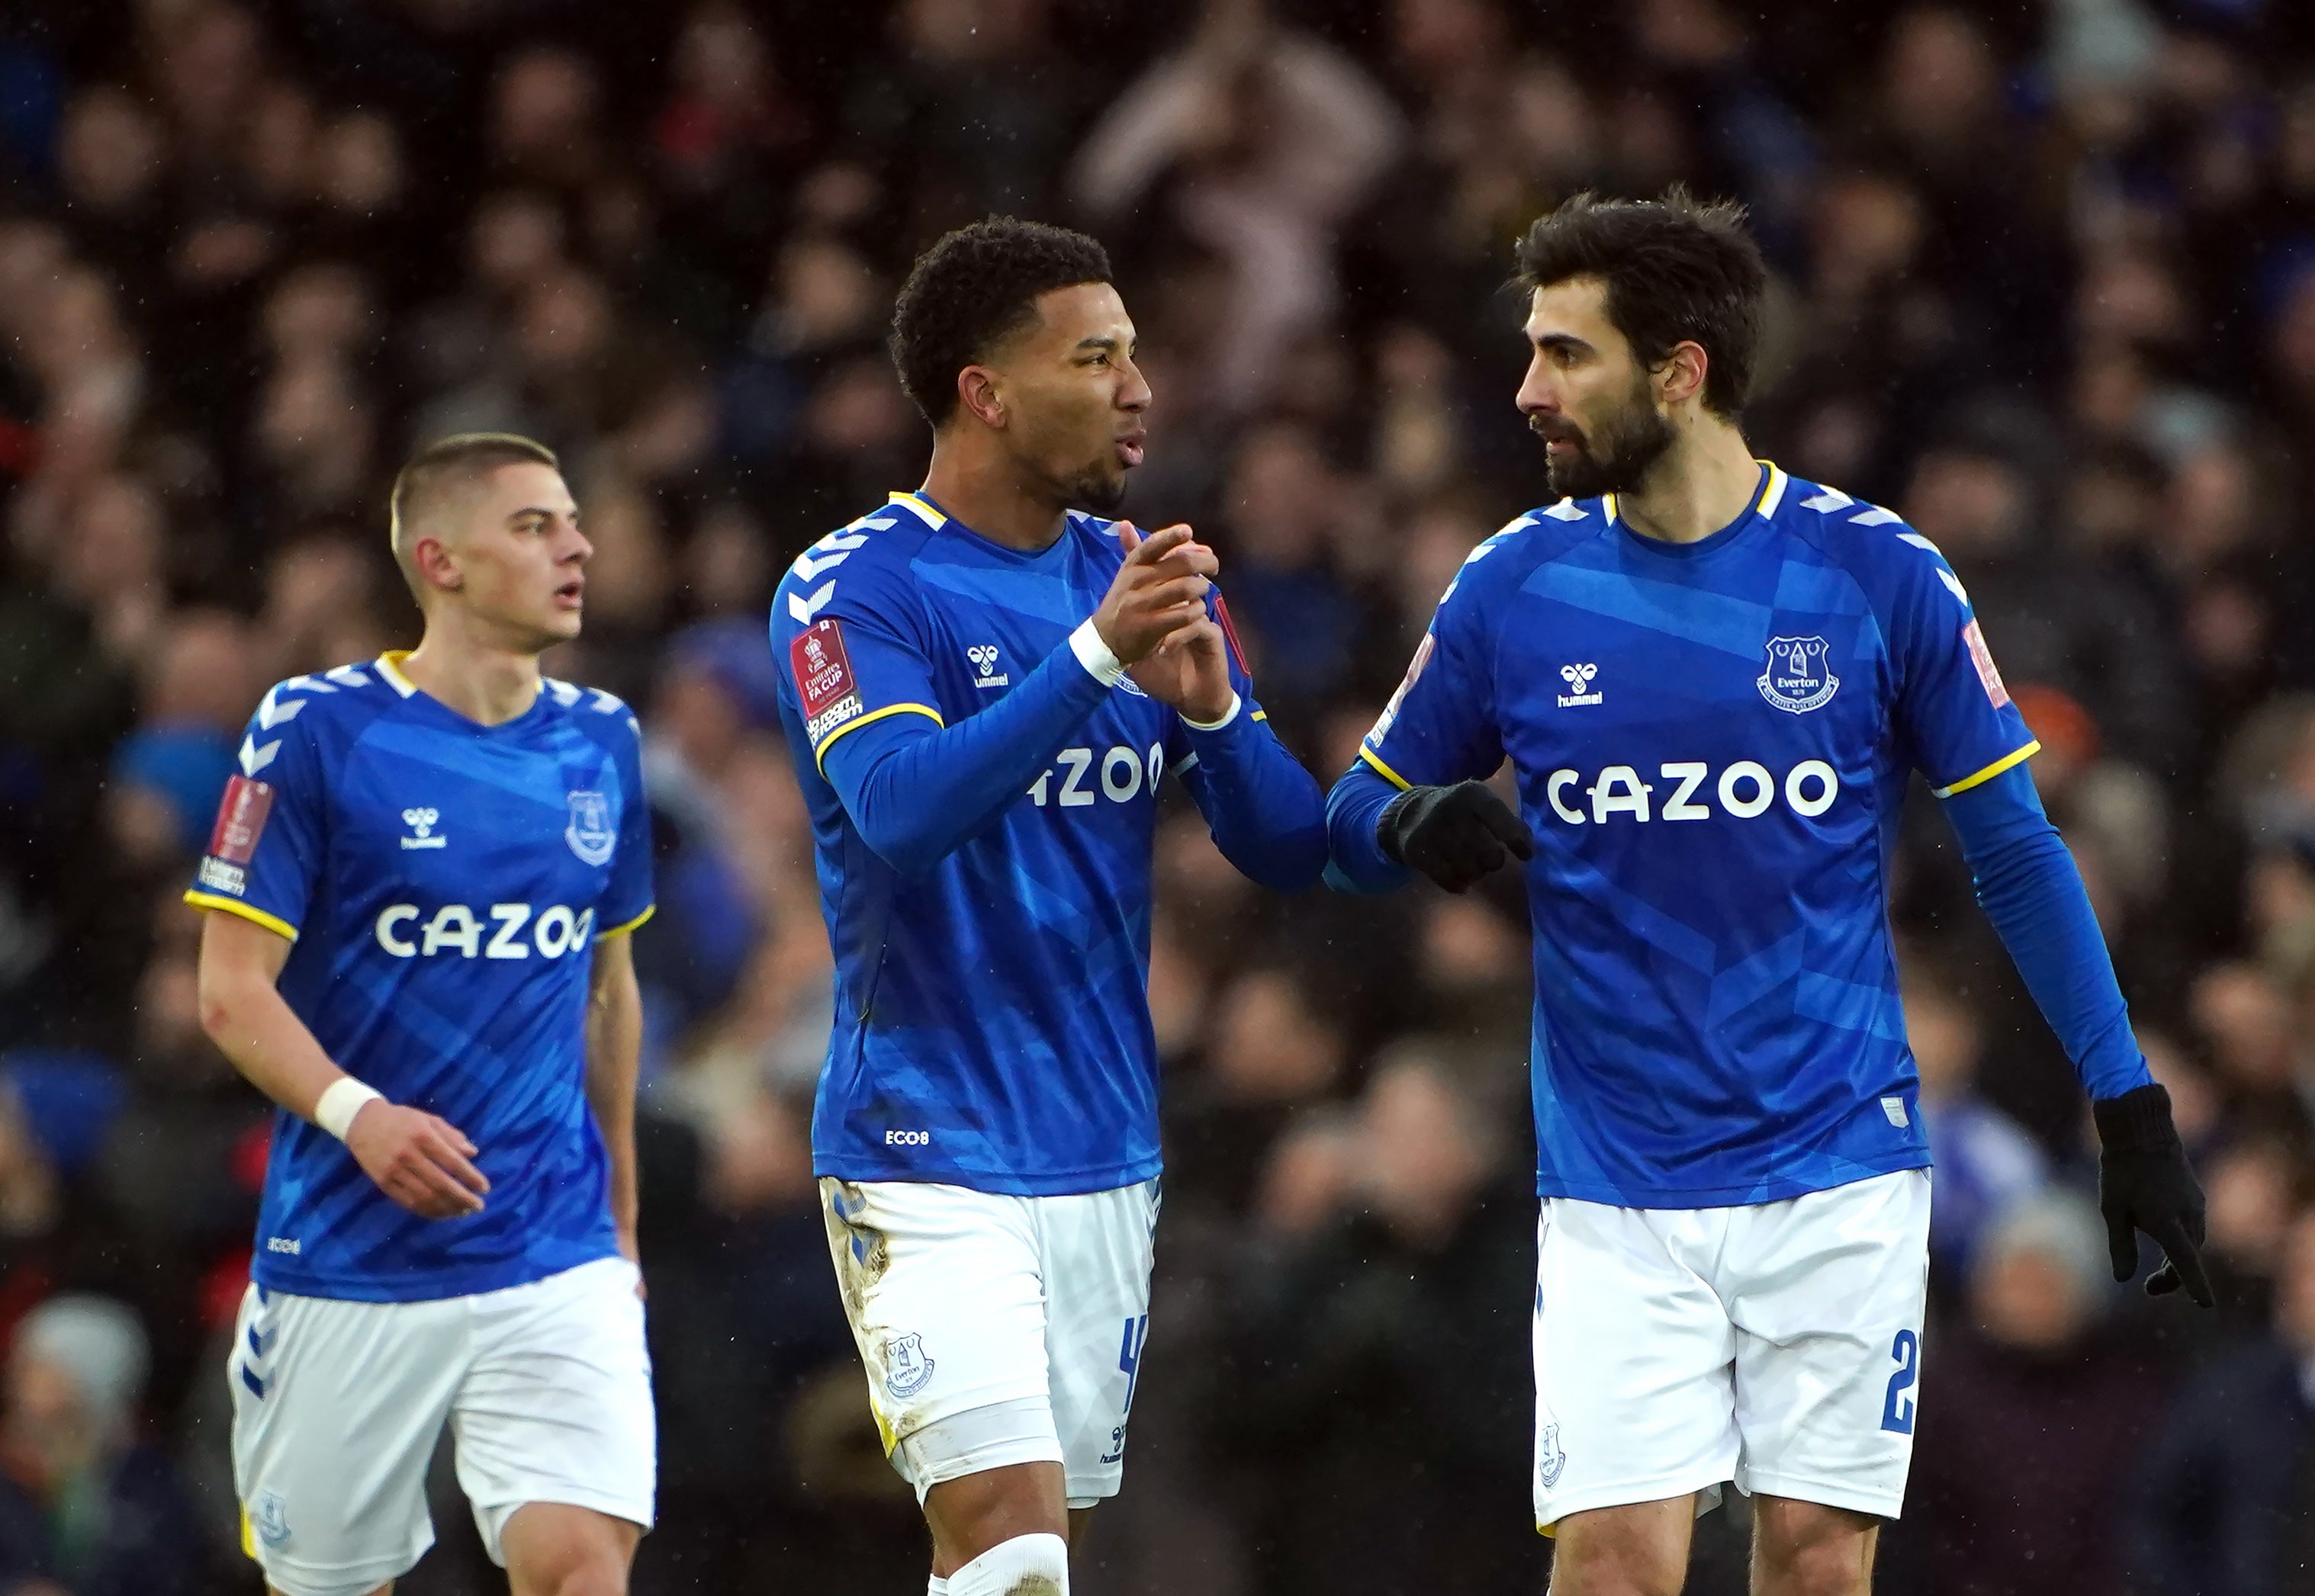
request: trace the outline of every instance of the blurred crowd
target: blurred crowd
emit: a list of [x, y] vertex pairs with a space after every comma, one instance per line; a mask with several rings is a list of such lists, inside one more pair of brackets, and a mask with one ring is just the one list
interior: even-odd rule
[[[235, 1555], [222, 1361], [266, 1156], [266, 1115], [195, 1023], [196, 915], [177, 898], [263, 686], [412, 642], [415, 616], [386, 555], [383, 486], [411, 446], [452, 430], [518, 430], [561, 450], [595, 545], [586, 636], [549, 668], [627, 696], [644, 724], [661, 911], [636, 940], [647, 1002], [644, 1234], [663, 1434], [661, 1519], [638, 1565], [638, 1592], [920, 1590], [924, 1545], [912, 1501], [882, 1460], [827, 1263], [804, 1133], [829, 1010], [829, 964], [762, 624], [772, 582], [803, 545], [918, 481], [928, 443], [879, 345], [900, 274], [942, 230], [995, 210], [1075, 223], [1109, 244], [1158, 400], [1130, 510], [1144, 527], [1187, 518], [1214, 545], [1273, 723], [1325, 780], [1344, 770], [1465, 552], [1543, 495], [1541, 462], [1510, 403], [1524, 358], [1503, 283], [1518, 229], [1576, 188], [1647, 197], [1674, 180], [1747, 202], [1777, 276], [1752, 439], [1787, 469], [1897, 509], [1950, 556], [2044, 750], [2033, 769], [2075, 856], [2208, 1191], [2217, 1311], [2146, 1303], [2108, 1279], [2079, 1089], [1982, 920], [1934, 802], [1917, 793], [1894, 875], [1909, 1016], [1938, 1162], [1933, 1303], [1910, 1512], [1885, 1538], [1881, 1587], [1900, 1596], [2252, 1596], [2315, 1589], [2315, 12], [2288, 0], [2055, 0], [1997, 6], [1681, 0], [1548, 8], [1515, 0], [682, 0], [669, 8], [538, 0], [13, 0], [0, 27], [0, 1596], [196, 1596], [255, 1588]], [[1271, 898], [1234, 875], [1182, 803], [1163, 822], [1150, 995], [1168, 1074], [1166, 1219], [1127, 1493], [1095, 1518], [1079, 1589], [1242, 1596], [1540, 1591], [1548, 1553], [1527, 1512], [1533, 1197], [1525, 1102], [1528, 950], [1515, 895]], [[412, 1596], [500, 1590], [448, 1489]], [[1697, 1592], [1741, 1589], [1743, 1502], [1702, 1521]]]

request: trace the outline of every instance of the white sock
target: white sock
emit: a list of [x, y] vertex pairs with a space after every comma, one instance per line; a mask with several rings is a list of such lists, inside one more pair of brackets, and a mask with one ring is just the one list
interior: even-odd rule
[[1069, 1596], [1066, 1539], [1056, 1534], [1042, 1533], [1017, 1537], [1005, 1541], [957, 1569], [948, 1579], [947, 1596]]

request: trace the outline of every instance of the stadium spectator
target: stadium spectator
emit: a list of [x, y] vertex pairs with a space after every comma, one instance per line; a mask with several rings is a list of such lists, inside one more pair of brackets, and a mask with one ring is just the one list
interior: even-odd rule
[[0, 1478], [0, 1576], [25, 1596], [176, 1596], [201, 1590], [208, 1558], [185, 1488], [166, 1457], [135, 1439], [148, 1356], [144, 1332], [125, 1306], [102, 1297], [68, 1295], [46, 1302], [20, 1323], [8, 1364], [4, 1413], [0, 1413], [0, 1450], [5, 1453], [5, 1478]]
[[2137, 1580], [2151, 1596], [2275, 1596], [2303, 1587], [2315, 1559], [2310, 1531], [2315, 1524], [2315, 1394], [2309, 1370], [2315, 1366], [2315, 1211], [2301, 1210], [2284, 1235], [2272, 1326], [2228, 1351], [2188, 1379], [2169, 1405], [2139, 1474], [2139, 1488], [2128, 1519]]
[[2002, 1214], [1982, 1241], [1970, 1276], [1970, 1325], [1951, 1325], [1924, 1360], [1938, 1371], [1919, 1405], [1919, 1437], [1907, 1512], [1882, 1565], [1883, 1587], [1903, 1596], [1986, 1596], [2032, 1590], [2063, 1596], [2112, 1592], [2120, 1584], [2123, 1552], [2107, 1515], [2151, 1423], [2146, 1393], [2150, 1371], [2136, 1351], [2109, 1338], [2100, 1326], [2108, 1290], [2103, 1229], [2094, 1210], [2071, 1193], [2023, 1198]]

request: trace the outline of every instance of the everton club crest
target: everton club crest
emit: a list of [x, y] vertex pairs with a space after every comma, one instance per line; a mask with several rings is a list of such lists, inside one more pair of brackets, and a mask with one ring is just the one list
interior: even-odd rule
[[1832, 699], [1840, 682], [1832, 672], [1829, 664], [1830, 646], [1822, 636], [1771, 638], [1767, 646], [1767, 665], [1755, 682], [1764, 700], [1777, 708], [1795, 714], [1816, 709]]
[[592, 791], [572, 791], [568, 794], [569, 817], [565, 833], [566, 841], [574, 854], [586, 864], [599, 866], [609, 861], [617, 839], [606, 794]]

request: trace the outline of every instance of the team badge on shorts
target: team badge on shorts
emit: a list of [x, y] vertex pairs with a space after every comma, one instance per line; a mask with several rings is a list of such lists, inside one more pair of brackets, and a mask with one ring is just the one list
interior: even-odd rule
[[1545, 1489], [1555, 1487], [1565, 1468], [1566, 1457], [1559, 1443], [1559, 1427], [1556, 1423], [1543, 1426], [1537, 1437], [1536, 1456], [1538, 1476]]
[[609, 860], [616, 846], [616, 831], [611, 821], [609, 802], [603, 793], [585, 790], [568, 793], [569, 817], [564, 838], [574, 854], [588, 865], [601, 865]]
[[1831, 700], [1840, 682], [1829, 668], [1829, 644], [1822, 636], [1771, 638], [1767, 646], [1767, 666], [1755, 683], [1764, 699], [1777, 708], [1796, 714], [1815, 709]]
[[884, 1351], [887, 1389], [895, 1399], [906, 1399], [924, 1388], [935, 1372], [936, 1361], [923, 1352], [920, 1337], [916, 1332], [888, 1339]]
[[277, 1493], [268, 1490], [260, 1492], [250, 1503], [248, 1515], [251, 1528], [256, 1538], [268, 1547], [279, 1547], [290, 1538], [291, 1531], [286, 1519], [286, 1509], [282, 1499]]

